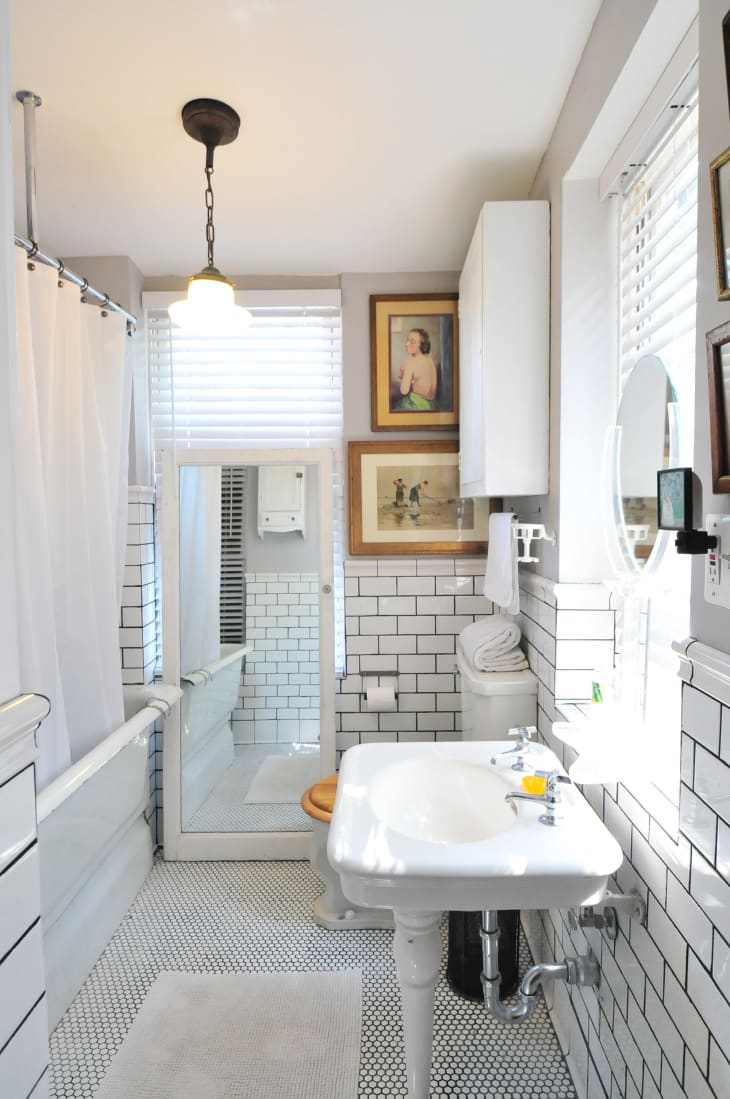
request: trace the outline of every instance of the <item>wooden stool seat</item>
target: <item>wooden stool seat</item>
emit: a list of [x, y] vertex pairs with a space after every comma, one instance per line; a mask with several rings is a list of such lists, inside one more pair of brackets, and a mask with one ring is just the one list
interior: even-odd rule
[[328, 824], [331, 820], [336, 794], [338, 775], [334, 773], [312, 785], [301, 797], [301, 805], [304, 811], [312, 818]]

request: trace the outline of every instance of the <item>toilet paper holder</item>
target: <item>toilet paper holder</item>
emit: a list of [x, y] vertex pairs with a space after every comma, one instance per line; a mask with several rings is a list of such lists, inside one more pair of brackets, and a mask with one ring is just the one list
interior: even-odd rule
[[397, 675], [397, 671], [391, 672], [375, 673], [363, 677], [363, 688], [362, 695], [365, 701], [368, 702], [368, 689], [378, 687], [393, 687], [395, 699], [398, 700]]

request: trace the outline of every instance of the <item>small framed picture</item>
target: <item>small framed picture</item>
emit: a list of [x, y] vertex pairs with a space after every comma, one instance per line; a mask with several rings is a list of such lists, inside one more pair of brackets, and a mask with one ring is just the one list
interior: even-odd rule
[[710, 173], [713, 219], [713, 227], [718, 295], [719, 300], [730, 300], [730, 148], [728, 148], [710, 164]]
[[691, 467], [676, 468], [657, 471], [657, 496], [658, 528], [663, 530], [682, 531], [693, 529], [693, 512], [692, 471]]
[[730, 493], [730, 322], [726, 322], [706, 333], [711, 456], [713, 493]]
[[374, 431], [396, 430], [453, 429], [458, 426], [458, 295], [454, 293], [430, 294], [371, 295], [370, 301], [371, 379], [371, 426]]
[[459, 489], [458, 447], [456, 440], [434, 442], [349, 442], [348, 447], [349, 469], [350, 547], [351, 555], [478, 554], [486, 552], [490, 511], [499, 510], [500, 500], [462, 498]]

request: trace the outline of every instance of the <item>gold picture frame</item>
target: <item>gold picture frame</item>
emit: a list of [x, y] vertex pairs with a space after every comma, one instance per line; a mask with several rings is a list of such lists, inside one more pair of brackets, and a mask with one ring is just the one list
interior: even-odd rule
[[394, 294], [370, 296], [371, 383], [371, 425], [373, 431], [442, 430], [455, 429], [458, 425], [458, 293], [435, 293], [431, 294]]
[[462, 498], [459, 493], [458, 444], [454, 439], [441, 441], [348, 442], [350, 555], [481, 554], [486, 552], [489, 516], [502, 502], [495, 500]]
[[718, 295], [719, 300], [730, 300], [730, 147], [710, 163], [710, 174], [713, 220], [713, 227]]

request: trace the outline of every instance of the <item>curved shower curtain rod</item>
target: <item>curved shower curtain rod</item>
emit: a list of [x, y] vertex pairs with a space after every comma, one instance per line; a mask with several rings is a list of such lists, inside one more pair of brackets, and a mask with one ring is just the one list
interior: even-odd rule
[[99, 291], [90, 285], [87, 279], [81, 277], [64, 265], [62, 261], [48, 255], [40, 250], [35, 242], [16, 233], [15, 238], [15, 245], [25, 249], [29, 260], [35, 259], [42, 263], [53, 267], [59, 272], [59, 277], [75, 284], [81, 289], [83, 295], [88, 295], [92, 297], [104, 308], [121, 314], [130, 326], [136, 326], [137, 318], [132, 314], [128, 312], [119, 304], [112, 301], [106, 293]]
[[42, 263], [55, 268], [61, 277], [80, 287], [82, 294], [92, 297], [104, 308], [119, 313], [126, 318], [128, 327], [137, 325], [137, 318], [117, 303], [112, 301], [106, 293], [98, 291], [85, 279], [69, 269], [59, 260], [41, 251], [36, 241], [37, 229], [35, 181], [36, 177], [35, 162], [35, 111], [42, 103], [41, 98], [30, 90], [16, 91], [15, 98], [23, 105], [26, 196], [26, 205], [28, 237], [15, 233], [15, 244], [27, 252], [29, 260], [36, 259]]

